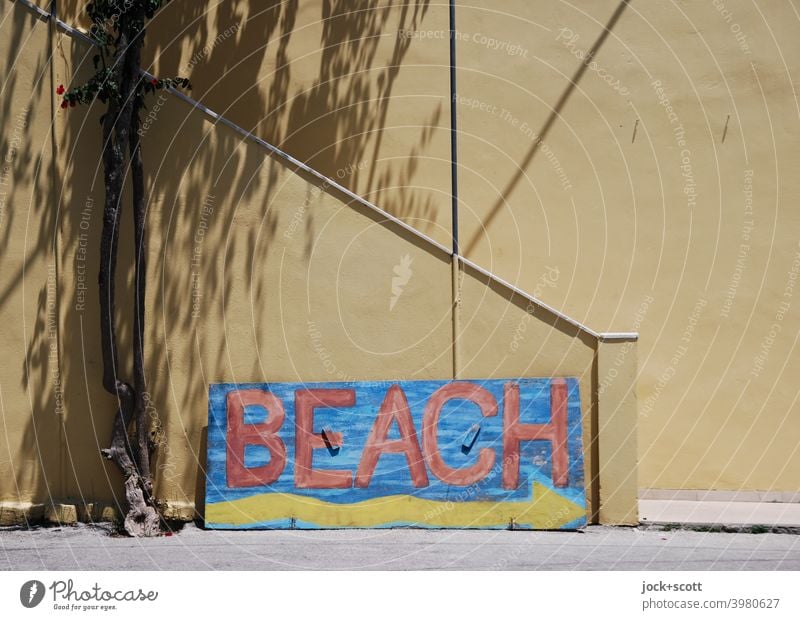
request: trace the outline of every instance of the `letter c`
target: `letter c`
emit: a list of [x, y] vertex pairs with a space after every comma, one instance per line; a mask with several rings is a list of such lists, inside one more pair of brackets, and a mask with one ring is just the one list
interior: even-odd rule
[[477, 385], [465, 382], [453, 382], [440, 387], [430, 398], [425, 409], [423, 419], [423, 443], [424, 457], [432, 473], [443, 482], [457, 486], [465, 486], [476, 483], [486, 477], [492, 469], [496, 459], [495, 450], [488, 448], [481, 448], [477, 463], [468, 468], [454, 469], [445, 463], [439, 451], [437, 434], [440, 412], [445, 403], [456, 398], [471, 401], [479, 406], [483, 417], [492, 417], [497, 415], [498, 405], [491, 393]]

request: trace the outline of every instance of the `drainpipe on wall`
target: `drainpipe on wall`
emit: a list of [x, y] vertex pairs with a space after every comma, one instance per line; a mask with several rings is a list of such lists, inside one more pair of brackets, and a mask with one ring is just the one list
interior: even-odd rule
[[460, 301], [460, 278], [458, 208], [458, 185], [457, 114], [456, 54], [456, 29], [455, 0], [449, 0], [449, 37], [450, 91], [451, 135], [451, 198], [452, 264], [452, 323], [453, 331], [452, 335], [453, 379], [458, 378], [459, 367], [458, 362], [458, 349], [457, 345], [460, 330], [459, 323]]

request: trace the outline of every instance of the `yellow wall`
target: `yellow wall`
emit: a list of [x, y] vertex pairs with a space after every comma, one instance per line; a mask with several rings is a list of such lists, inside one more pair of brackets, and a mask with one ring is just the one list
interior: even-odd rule
[[[795, 11], [790, 3], [736, 0], [671, 3], [609, 0], [574, 3], [509, 1], [500, 8], [480, 2], [459, 6], [460, 176], [462, 246], [468, 257], [527, 290], [534, 289], [546, 265], [562, 274], [556, 286], [540, 287], [542, 299], [598, 330], [636, 330], [640, 332], [639, 406], [640, 486], [662, 488], [796, 490], [800, 485], [800, 434], [796, 337], [800, 327], [800, 299], [788, 287], [800, 269], [800, 213], [794, 206], [800, 196], [797, 169], [799, 114], [795, 89], [800, 70]], [[594, 64], [578, 73], [587, 52], [595, 47]], [[500, 42], [491, 50], [479, 35], [490, 35]], [[769, 332], [776, 323], [780, 331], [773, 344]], [[672, 105], [676, 121], [672, 123], [664, 104]], [[767, 348], [763, 367], [755, 360]]]
[[[450, 241], [450, 175], [448, 43], [444, 38], [420, 39], [404, 36], [407, 31], [447, 29], [448, 7], [421, 0], [399, 3], [382, 0], [365, 3], [359, 0], [257, 2], [230, 0], [209, 5], [191, 0], [172, 0], [150, 24], [144, 66], [159, 75], [190, 75], [195, 99], [284, 150], [443, 243]], [[59, 2], [60, 17], [68, 23], [87, 25], [83, 0]]]
[[0, 6], [0, 105], [3, 131], [0, 135], [0, 339], [3, 362], [0, 366], [0, 503], [0, 522], [4, 519], [3, 512], [16, 509], [15, 504], [26, 504], [60, 492], [62, 452], [61, 423], [64, 411], [61, 395], [62, 378], [58, 373], [57, 257], [53, 245], [58, 237], [58, 214], [54, 208], [57, 191], [52, 182], [52, 148], [50, 126], [52, 111], [48, 27], [28, 13], [4, 1]]
[[[157, 490], [172, 517], [190, 518], [201, 495], [208, 383], [229, 382], [400, 379], [550, 375], [580, 377], [586, 448], [587, 498], [590, 512], [596, 519], [599, 483], [596, 456], [596, 339], [463, 264], [456, 276], [450, 254], [294, 167], [226, 127], [215, 126], [206, 115], [171, 96], [152, 98], [143, 136], [150, 188], [148, 326], [146, 345], [150, 409], [161, 443], [155, 463]], [[56, 485], [44, 491], [29, 485], [5, 494], [8, 499], [81, 505], [88, 502], [114, 503], [121, 479], [113, 466], [99, 458], [110, 432], [115, 402], [101, 389], [97, 307], [93, 285], [97, 270], [103, 194], [99, 156], [99, 110], [59, 110], [54, 114], [57, 158], [52, 177], [59, 193], [50, 199], [59, 212], [57, 239], [60, 345], [64, 411], [63, 438], [54, 445], [61, 458], [53, 473], [32, 465], [24, 469]], [[91, 51], [82, 40], [55, 34], [54, 77], [43, 92], [48, 96], [57, 84], [83, 80], [91, 71]], [[121, 351], [130, 350], [131, 272], [122, 266], [118, 323]], [[395, 303], [391, 304], [394, 267], [410, 262], [412, 276]], [[120, 266], [131, 264], [129, 215], [121, 230]], [[13, 420], [22, 428], [8, 433], [13, 442], [33, 426], [29, 417], [18, 413]], [[122, 374], [130, 373], [129, 358], [122, 356]], [[635, 471], [635, 452], [625, 455]], [[45, 28], [41, 45], [48, 45]], [[498, 344], [487, 349], [490, 337]]]
[[[502, 7], [458, 6], [459, 145], [462, 249], [467, 257], [594, 329], [640, 331], [638, 381], [639, 487], [721, 489], [797, 490], [799, 468], [795, 340], [799, 302], [783, 295], [797, 273], [798, 215], [790, 207], [798, 192], [794, 165], [798, 109], [792, 92], [800, 43], [790, 36], [791, 6], [776, 2], [760, 8], [742, 0], [713, 3], [582, 2], [575, 4], [513, 0]], [[463, 269], [461, 308], [453, 347], [450, 259], [298, 173], [171, 97], [159, 104], [144, 140], [152, 196], [148, 351], [154, 409], [170, 440], [160, 459], [160, 491], [177, 506], [192, 501], [202, 443], [207, 382], [229, 380], [451, 377], [454, 365], [462, 377], [560, 373], [580, 375], [585, 394], [604, 391], [620, 411], [629, 412], [631, 392], [621, 384], [635, 374], [635, 352], [602, 363], [592, 339], [526, 316], [525, 303], [468, 268]], [[449, 245], [450, 192], [447, 6], [425, 3], [363, 11], [353, 2], [283, 2], [260, 14], [245, 1], [228, 0], [208, 11], [187, 0], [174, 0], [148, 31], [148, 50], [158, 74], [190, 73], [196, 99], [337, 180], [445, 245]], [[111, 400], [100, 390], [95, 304], [91, 288], [84, 309], [77, 306], [82, 213], [90, 240], [86, 257], [89, 287], [95, 280], [102, 188], [82, 164], [98, 161], [98, 112], [57, 112], [58, 191], [61, 213], [58, 255], [64, 292], [61, 312], [66, 442], [47, 427], [52, 446], [69, 445], [61, 495], [110, 500], [119, 478], [96, 454], [109, 434]], [[32, 74], [46, 69], [47, 29], [41, 22], [24, 44], [12, 39], [35, 24], [26, 11], [3, 2], [3, 22], [2, 62], [20, 56], [14, 89], [2, 91], [4, 110], [32, 98]], [[21, 364], [2, 369], [3, 408], [27, 413], [8, 422], [11, 451], [0, 445], [0, 468], [31, 441], [30, 409], [54, 410], [51, 391], [24, 387]], [[43, 340], [20, 329], [23, 292], [16, 286], [0, 308], [14, 359], [36, 346], [40, 381], [47, 377]], [[30, 226], [45, 247], [55, 225], [43, 193], [32, 203], [42, 214], [29, 220], [27, 202], [13, 223], [23, 227], [4, 252], [30, 252]], [[91, 61], [84, 44], [58, 36], [54, 85], [87, 73]], [[47, 258], [41, 253], [26, 271], [27, 321], [45, 320]], [[392, 268], [408, 253], [415, 273], [395, 309], [387, 314]], [[32, 145], [41, 150], [49, 135], [50, 83], [38, 91]], [[587, 443], [615, 422], [587, 409]], [[58, 4], [61, 19], [81, 24], [77, 0]], [[20, 179], [23, 197], [51, 190], [46, 182]], [[588, 446], [587, 472], [599, 473], [602, 448]], [[596, 64], [581, 70], [581, 56], [594, 47]], [[631, 478], [627, 475], [619, 493], [631, 496]], [[130, 325], [122, 323], [123, 347], [129, 343]], [[201, 244], [194, 234], [207, 224]], [[33, 481], [53, 476], [25, 473]]]
[[[170, 97], [153, 101], [154, 121], [145, 127], [144, 146], [149, 171], [148, 184], [154, 191], [149, 206], [148, 370], [153, 414], [163, 427], [167, 439], [157, 461], [159, 494], [176, 505], [192, 502], [201, 460], [201, 434], [206, 422], [208, 382], [275, 381], [442, 377], [452, 373], [450, 263], [449, 255], [416, 242], [396, 225], [382, 224], [365, 209], [345, 202], [312, 178], [292, 172], [281, 159], [269, 157], [262, 148], [224, 127], [217, 127], [184, 103]], [[78, 296], [83, 233], [89, 237], [86, 273], [96, 274], [102, 203], [102, 189], [80, 162], [98, 162], [97, 113], [61, 111], [65, 176], [72, 193], [64, 200], [63, 253], [63, 289], [76, 293], [63, 304], [64, 341], [65, 356], [68, 410], [67, 441], [76, 447], [87, 444], [86, 427], [98, 430], [67, 489], [68, 496], [108, 498], [108, 486], [98, 468], [100, 450], [110, 431], [111, 398], [104, 394], [97, 379], [101, 364], [95, 300], [91, 289], [83, 306]], [[64, 37], [58, 74], [72, 75], [91, 60], [85, 44]], [[414, 275], [393, 311], [388, 313], [392, 268], [407, 254], [412, 258]], [[119, 324], [122, 346], [129, 346], [130, 323]], [[130, 231], [122, 229], [122, 243], [129, 239]]]

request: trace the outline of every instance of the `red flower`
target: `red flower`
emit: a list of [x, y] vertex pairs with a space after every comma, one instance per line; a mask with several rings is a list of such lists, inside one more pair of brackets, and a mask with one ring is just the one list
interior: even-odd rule
[[154, 78], [150, 81], [150, 82], [152, 86], [157, 86], [158, 84], [158, 79]]
[[67, 108], [68, 107], [68, 103], [67, 100], [63, 100], [60, 107], [63, 109]]
[[56, 90], [57, 95], [63, 95], [65, 91], [63, 84], [61, 86], [60, 84]]

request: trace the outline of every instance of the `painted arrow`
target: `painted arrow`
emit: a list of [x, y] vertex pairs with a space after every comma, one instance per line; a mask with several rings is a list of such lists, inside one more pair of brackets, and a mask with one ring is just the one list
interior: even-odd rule
[[506, 528], [511, 524], [519, 529], [559, 529], [569, 524], [578, 528], [586, 523], [586, 509], [544, 485], [533, 482], [533, 501], [492, 502], [488, 501], [446, 502], [424, 499], [407, 495], [393, 495], [350, 504], [338, 504], [296, 494], [268, 493], [235, 500], [207, 504], [205, 513], [208, 528], [223, 529], [253, 525], [283, 527], [294, 520], [298, 528], [415, 526], [419, 527]]

